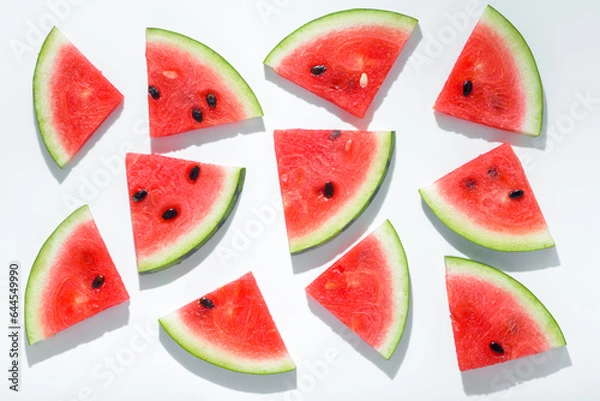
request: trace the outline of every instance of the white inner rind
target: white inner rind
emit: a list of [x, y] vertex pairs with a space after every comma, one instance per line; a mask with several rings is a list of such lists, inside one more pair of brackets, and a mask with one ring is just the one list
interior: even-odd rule
[[53, 281], [49, 279], [51, 267], [54, 266], [56, 259], [60, 252], [64, 243], [81, 224], [85, 224], [94, 218], [93, 217], [88, 206], [84, 205], [75, 211], [60, 224], [45, 242], [39, 252], [35, 260], [30, 273], [25, 293], [25, 322], [28, 340], [29, 344], [33, 344], [46, 338], [41, 320], [41, 313], [45, 308], [42, 302], [44, 291], [47, 284]]
[[477, 262], [462, 258], [445, 256], [446, 273], [447, 277], [454, 276], [458, 277], [462, 276], [466, 277], [475, 278], [482, 281], [488, 282], [491, 286], [499, 288], [514, 296], [522, 309], [521, 312], [526, 314], [538, 324], [541, 332], [545, 334], [551, 348], [554, 348], [566, 345], [566, 341], [562, 332], [558, 324], [552, 315], [536, 296], [519, 282], [506, 274], [490, 266]]
[[356, 191], [354, 196], [346, 201], [345, 206], [341, 208], [333, 215], [322, 223], [320, 228], [303, 236], [290, 239], [290, 249], [291, 253], [298, 253], [323, 243], [334, 237], [338, 234], [358, 217], [370, 202], [383, 182], [390, 163], [394, 148], [395, 136], [395, 132], [391, 131], [379, 131], [370, 133], [376, 136], [377, 142], [376, 152], [373, 158], [373, 162], [367, 175], [362, 184]]
[[69, 160], [69, 156], [62, 145], [54, 128], [55, 124], [53, 120], [52, 102], [53, 96], [50, 85], [56, 64], [56, 59], [63, 47], [72, 45], [67, 39], [55, 26], [48, 35], [39, 53], [35, 69], [33, 81], [33, 95], [37, 121], [41, 136], [49, 152], [58, 165], [62, 168]]
[[159, 251], [143, 258], [138, 259], [138, 271], [142, 273], [160, 269], [168, 266], [175, 261], [183, 257], [203, 243], [203, 241], [217, 230], [221, 222], [227, 217], [233, 208], [243, 184], [245, 172], [245, 168], [231, 167], [222, 167], [224, 171], [223, 186], [209, 214], [186, 234], [179, 237], [169, 246], [165, 246]]
[[215, 74], [219, 75], [225, 87], [233, 92], [244, 108], [244, 117], [248, 119], [263, 116], [263, 111], [254, 93], [247, 83], [234, 67], [220, 55], [207, 46], [189, 37], [170, 31], [157, 28], [146, 28], [146, 43], [156, 43], [180, 49], [197, 59], [199, 64], [207, 65]]
[[531, 136], [539, 136], [541, 132], [543, 111], [543, 97], [541, 80], [536, 62], [530, 48], [518, 30], [505, 17], [492, 7], [488, 5], [479, 22], [497, 33], [503, 40], [505, 44], [510, 50], [521, 76], [521, 84], [522, 92], [526, 98], [525, 103], [526, 111], [525, 116], [521, 130], [522, 133]]
[[331, 32], [361, 26], [380, 26], [388, 28], [398, 29], [410, 34], [417, 24], [418, 20], [402, 14], [386, 10], [366, 9], [351, 9], [329, 14], [309, 22], [299, 28], [286, 37], [268, 54], [263, 63], [271, 67], [276, 70], [283, 59], [299, 47], [305, 44], [317, 41]]
[[388, 360], [391, 357], [395, 350], [404, 332], [408, 314], [410, 297], [410, 283], [408, 267], [408, 263], [404, 249], [395, 229], [387, 219], [379, 228], [374, 231], [374, 234], [381, 245], [381, 249], [384, 251], [391, 278], [392, 292], [394, 298], [392, 302], [393, 306], [392, 318], [393, 320], [388, 333], [384, 342], [375, 349]]

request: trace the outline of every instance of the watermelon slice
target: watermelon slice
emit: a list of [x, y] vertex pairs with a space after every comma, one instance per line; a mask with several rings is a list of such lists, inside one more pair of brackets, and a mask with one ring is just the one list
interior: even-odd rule
[[33, 97], [37, 121], [41, 136], [52, 158], [62, 168], [73, 158], [103, 122], [123, 100], [123, 96], [102, 74], [55, 26], [47, 37], [38, 56], [33, 79]]
[[508, 20], [492, 7], [488, 5], [464, 47], [456, 63], [434, 105], [434, 110], [459, 118], [499, 129], [535, 136], [540, 136], [542, 125], [543, 103], [542, 86], [537, 66], [531, 51], [522, 36]]
[[539, 206], [518, 158], [509, 144], [505, 143], [472, 160], [443, 177], [430, 186], [419, 190], [423, 199], [437, 216], [451, 229], [468, 239], [482, 246], [501, 251], [531, 251], [551, 247], [555, 245]]
[[479, 368], [544, 352], [567, 344], [558, 324], [546, 308], [531, 292], [515, 279], [496, 269], [480, 263], [457, 257], [446, 257], [446, 286], [459, 367], [461, 371]]
[[166, 30], [149, 27], [146, 31], [146, 53], [148, 80], [148, 97], [150, 137], [159, 137], [172, 135], [197, 129], [259, 117], [263, 115], [261, 107], [252, 90], [236, 70], [224, 59], [209, 47], [186, 36]]
[[245, 176], [245, 168], [220, 166], [158, 155], [149, 155], [130, 153], [126, 155], [126, 165], [132, 224], [139, 273], [151, 273], [179, 263], [207, 242], [223, 224], [232, 211], [242, 190]]
[[273, 68], [278, 74], [362, 119], [418, 21], [411, 17], [391, 11], [368, 9], [351, 9], [326, 15], [302, 26], [283, 39], [265, 58], [264, 64]]
[[386, 221], [379, 227], [355, 246], [312, 282], [306, 289], [307, 293], [322, 305], [385, 358], [390, 359], [403, 335], [409, 308], [410, 286], [407, 259], [398, 235], [390, 222]]
[[129, 299], [128, 293], [101, 237], [88, 206], [84, 205], [67, 217], [56, 229], [46, 241], [39, 252], [31, 269], [25, 293], [25, 320], [27, 336], [29, 344], [34, 344], [105, 310]]
[[274, 322], [252, 273], [250, 272], [235, 280], [159, 319], [161, 326], [176, 342], [193, 355], [215, 365], [234, 371], [255, 374], [266, 374], [279, 373], [294, 370], [295, 365], [289, 354]]
[[388, 170], [394, 147], [395, 135], [394, 131], [381, 131], [375, 132], [361, 131], [288, 129], [274, 131], [275, 149], [289, 245], [291, 253], [299, 253], [329, 241], [347, 227], [363, 212], [374, 197], [382, 183]]

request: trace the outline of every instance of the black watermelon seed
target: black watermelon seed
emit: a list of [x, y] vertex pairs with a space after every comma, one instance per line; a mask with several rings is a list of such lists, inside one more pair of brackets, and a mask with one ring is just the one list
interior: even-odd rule
[[217, 101], [216, 96], [212, 93], [210, 93], [206, 95], [206, 99], [207, 103], [211, 109], [216, 107]]
[[471, 190], [476, 188], [477, 184], [475, 180], [473, 179], [465, 179], [464, 182], [463, 182], [466, 188]]
[[488, 170], [488, 175], [493, 178], [497, 178], [498, 176], [498, 172], [496, 168], [492, 167]]
[[178, 215], [178, 211], [176, 209], [172, 208], [171, 208], [162, 213], [162, 218], [165, 220], [169, 220], [174, 218]]
[[470, 80], [466, 80], [463, 84], [463, 95], [466, 97], [470, 95], [473, 89], [473, 84]]
[[132, 196], [132, 200], [135, 202], [139, 202], [143, 200], [147, 195], [147, 191], [145, 190], [141, 190], [137, 192]]
[[323, 195], [328, 199], [332, 198], [334, 194], [334, 187], [332, 182], [328, 181], [327, 181], [324, 187], [323, 191]]
[[513, 199], [517, 199], [521, 198], [524, 194], [524, 191], [520, 189], [516, 189], [518, 190], [514, 190], [509, 193], [509, 198]]
[[341, 131], [339, 130], [333, 130], [329, 135], [329, 139], [331, 140], [335, 140], [341, 135]]
[[213, 301], [208, 298], [204, 297], [203, 296], [200, 300], [200, 305], [206, 308], [210, 309], [214, 308], [215, 305], [214, 305]]
[[327, 68], [323, 65], [317, 65], [311, 68], [311, 74], [313, 75], [318, 76], [326, 72]]
[[193, 118], [196, 122], [201, 123], [203, 120], [203, 115], [202, 111], [198, 108], [194, 108], [191, 113]]
[[498, 343], [492, 341], [489, 345], [491, 350], [496, 353], [499, 354], [503, 354], [504, 352], [504, 348]]
[[103, 275], [99, 275], [95, 277], [92, 283], [92, 288], [97, 289], [101, 287], [104, 283], [105, 279]]
[[199, 165], [195, 165], [190, 171], [189, 176], [190, 180], [195, 181], [198, 179], [200, 172], [200, 167]]
[[149, 86], [148, 89], [148, 91], [151, 97], [156, 100], [160, 98], [160, 94], [159, 90], [155, 87], [153, 86]]

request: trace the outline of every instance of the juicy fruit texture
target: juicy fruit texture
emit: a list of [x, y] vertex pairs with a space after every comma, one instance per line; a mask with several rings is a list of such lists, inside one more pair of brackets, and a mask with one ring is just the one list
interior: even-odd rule
[[158, 155], [149, 155], [130, 153], [126, 155], [126, 165], [132, 224], [139, 273], [150, 273], [179, 263], [207, 242], [223, 224], [232, 211], [242, 190], [245, 176], [245, 168], [220, 166]]
[[474, 29], [463, 49], [434, 106], [434, 110], [462, 119], [504, 130], [535, 136], [540, 136], [542, 125], [543, 103], [542, 86], [538, 69], [530, 49], [521, 35], [511, 23], [491, 6], [487, 6], [486, 10]]
[[289, 129], [274, 131], [274, 142], [289, 245], [291, 253], [298, 253], [319, 245], [332, 239], [348, 226], [363, 212], [374, 197], [384, 179], [390, 163], [394, 147], [395, 133], [390, 131], [369, 132], [365, 131], [320, 130]]
[[274, 69], [278, 74], [355, 115], [362, 118], [416, 25], [418, 21], [405, 15], [389, 11], [369, 9], [352, 9], [326, 15], [302, 26], [282, 40], [267, 56], [263, 63]]
[[453, 331], [459, 367], [461, 371], [479, 368], [547, 351], [551, 349], [566, 345], [562, 331], [553, 317], [541, 302], [524, 286], [506, 274], [489, 266], [466, 259], [454, 257], [446, 257], [446, 284]]
[[59, 332], [124, 301], [128, 300], [129, 296], [101, 237], [88, 206], [85, 205], [75, 211], [62, 222], [45, 242], [38, 254], [30, 273], [25, 294], [25, 319], [28, 342], [32, 344], [48, 338]]
[[366, 342], [387, 359], [391, 357], [402, 336], [408, 314], [410, 291], [410, 285], [407, 260], [404, 250], [395, 230], [389, 221], [387, 221], [351, 249], [311, 283], [306, 289], [307, 293], [322, 305]]
[[477, 157], [438, 180], [430, 186], [419, 190], [423, 199], [437, 216], [451, 229], [468, 239], [482, 246], [501, 251], [531, 251], [555, 246], [545, 220], [519, 160], [509, 144], [505, 143]]
[[57, 164], [62, 168], [73, 158], [103, 122], [123, 100], [123, 96], [102, 74], [55, 26], [47, 37], [38, 56], [33, 79], [33, 96], [37, 121], [41, 136], [50, 154]]
[[221, 56], [205, 45], [181, 34], [157, 28], [147, 28], [146, 33], [146, 54], [148, 81], [148, 99], [150, 130], [150, 137], [159, 137], [177, 134], [193, 130], [262, 116], [263, 112], [252, 90], [235, 69]]
[[245, 373], [260, 374], [280, 373], [296, 369], [269, 311], [252, 273], [247, 274], [188, 304], [159, 320], [160, 324], [171, 337], [186, 350], [200, 359], [224, 368]]

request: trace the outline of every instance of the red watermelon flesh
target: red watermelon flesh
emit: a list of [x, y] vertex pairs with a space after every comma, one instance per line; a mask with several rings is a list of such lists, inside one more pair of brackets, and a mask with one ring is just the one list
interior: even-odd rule
[[[287, 231], [291, 253], [297, 253], [318, 245], [332, 238], [350, 224], [366, 207], [372, 199], [383, 180], [388, 169], [394, 145], [394, 133], [390, 131], [373, 132], [367, 131], [321, 130], [288, 129], [274, 131], [274, 142]], [[326, 196], [328, 182], [331, 187], [332, 195]]]
[[36, 114], [41, 135], [50, 153], [59, 166], [62, 167], [69, 162], [104, 121], [123, 100], [123, 96], [102, 74], [56, 27], [49, 34], [39, 54], [34, 77], [34, 99]]
[[[212, 237], [232, 211], [243, 186], [245, 170], [241, 168], [220, 166], [158, 155], [148, 155], [129, 153], [126, 157], [126, 165], [132, 224], [139, 272], [151, 272], [171, 266], [180, 262]], [[168, 217], [169, 210], [173, 210], [176, 216]], [[197, 168], [197, 177], [193, 179], [193, 172]], [[140, 198], [144, 191], [144, 198]]]
[[31, 344], [47, 338], [75, 324], [129, 299], [126, 289], [102, 239], [88, 207], [83, 206], [67, 218], [54, 232], [41, 249], [32, 268], [26, 291], [25, 311], [28, 339]]
[[436, 181], [433, 185], [420, 189], [422, 197], [440, 219], [453, 230], [478, 244], [499, 250], [512, 251], [524, 251], [549, 247], [554, 245], [545, 220], [520, 162], [510, 145], [505, 143], [470, 161]]
[[359, 117], [363, 117], [417, 23], [415, 19], [394, 12], [379, 10], [355, 9], [330, 14], [306, 24], [281, 41], [266, 58], [264, 63], [272, 67], [278, 74]]
[[500, 271], [479, 263], [460, 258], [446, 257], [446, 285], [458, 363], [461, 371], [470, 370], [540, 353], [566, 344], [560, 328], [552, 316], [536, 297], [518, 282]]
[[387, 221], [352, 248], [312, 282], [306, 289], [307, 293], [387, 359], [391, 357], [402, 335], [408, 312], [410, 288], [406, 256], [401, 243], [391, 223]]
[[150, 136], [155, 137], [167, 136], [202, 128], [235, 122], [255, 117], [262, 116], [262, 111], [255, 96], [244, 80], [231, 65], [211, 49], [192, 39], [176, 33], [156, 28], [147, 28], [146, 54], [149, 92], [148, 100], [150, 127]]
[[[530, 50], [520, 34], [503, 16], [489, 5], [482, 17], [472, 32], [434, 105], [434, 110], [463, 119], [500, 129], [535, 136], [540, 135], [543, 107], [542, 90], [538, 70]], [[466, 90], [467, 81], [472, 86]]]
[[249, 373], [261, 374], [276, 373], [291, 370], [295, 367], [269, 311], [252, 273], [248, 273], [243, 276], [188, 304], [176, 311], [160, 319], [160, 323], [170, 336], [189, 352], [196, 356], [209, 362], [228, 369]]

